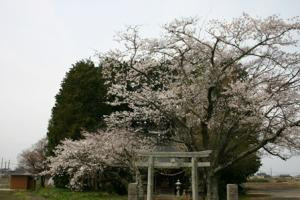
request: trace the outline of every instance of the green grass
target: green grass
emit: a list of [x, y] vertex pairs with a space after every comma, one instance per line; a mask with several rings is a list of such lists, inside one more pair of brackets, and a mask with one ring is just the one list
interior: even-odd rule
[[0, 199], [3, 200], [123, 200], [127, 200], [127, 196], [122, 196], [114, 195], [102, 192], [72, 192], [65, 189], [49, 188], [42, 188], [35, 191], [13, 191], [15, 192], [7, 191], [0, 191]]
[[39, 197], [43, 197], [44, 199], [51, 200], [123, 200], [127, 199], [127, 196], [121, 196], [100, 192], [72, 192], [68, 190], [64, 189], [50, 188], [42, 188], [38, 190], [34, 192], [33, 191], [33, 196]]
[[250, 198], [246, 196], [241, 196], [240, 195], [239, 200], [250, 200]]
[[9, 191], [0, 191], [0, 199], [3, 200], [18, 200], [18, 199], [14, 194], [13, 192]]
[[32, 200], [32, 196], [30, 192], [24, 191], [17, 191], [13, 192], [13, 195], [16, 200]]

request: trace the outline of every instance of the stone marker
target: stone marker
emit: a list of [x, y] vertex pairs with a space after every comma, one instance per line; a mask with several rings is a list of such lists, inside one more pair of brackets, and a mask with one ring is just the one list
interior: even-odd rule
[[142, 184], [138, 184], [138, 199], [140, 200], [144, 200], [144, 192]]
[[238, 200], [238, 186], [235, 184], [227, 184], [227, 200]]
[[128, 188], [128, 200], [138, 200], [138, 184], [136, 183], [129, 183]]

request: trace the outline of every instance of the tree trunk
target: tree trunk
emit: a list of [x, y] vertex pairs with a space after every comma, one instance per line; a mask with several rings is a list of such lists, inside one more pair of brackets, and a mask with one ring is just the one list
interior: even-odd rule
[[45, 186], [45, 176], [42, 175], [41, 178], [41, 187], [44, 188]]
[[219, 177], [216, 175], [210, 175], [207, 180], [207, 200], [219, 200], [218, 186], [219, 184]]

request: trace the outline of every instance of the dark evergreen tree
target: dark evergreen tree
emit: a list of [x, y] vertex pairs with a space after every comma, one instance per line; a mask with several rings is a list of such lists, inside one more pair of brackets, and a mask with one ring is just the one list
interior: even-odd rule
[[109, 114], [111, 111], [111, 107], [105, 104], [106, 96], [106, 89], [104, 85], [104, 81], [102, 76], [101, 67], [97, 66], [90, 60], [81, 60], [73, 65], [62, 82], [59, 92], [56, 96], [56, 101], [55, 105], [52, 109], [52, 115], [49, 122], [47, 135], [48, 139], [48, 153], [51, 155], [54, 149], [60, 142], [62, 140], [66, 138], [77, 139], [81, 139], [81, 130], [93, 131], [104, 126], [103, 119], [103, 115]]

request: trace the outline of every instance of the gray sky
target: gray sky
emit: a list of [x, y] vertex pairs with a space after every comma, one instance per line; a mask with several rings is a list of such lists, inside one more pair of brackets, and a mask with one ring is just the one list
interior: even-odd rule
[[[241, 0], [232, 0], [222, 1], [213, 0], [207, 1], [199, 0], [82, 0], [0, 0], [0, 159], [10, 160], [15, 166], [17, 154], [29, 147], [36, 142], [46, 134], [48, 122], [54, 102], [54, 97], [57, 93], [62, 79], [72, 64], [81, 59], [90, 57], [95, 54], [95, 50], [103, 52], [116, 46], [113, 40], [113, 36], [127, 25], [143, 25], [144, 34], [150, 36], [159, 34], [160, 26], [175, 18], [195, 16], [202, 18], [204, 21], [213, 18], [220, 18], [229, 19], [240, 16], [244, 12], [256, 16], [264, 17], [269, 15], [278, 14], [283, 18], [292, 17], [299, 15], [300, 1], [294, 0], [253, 0], [249, 1]], [[300, 158], [294, 158], [286, 162], [281, 161], [277, 159], [265, 158], [261, 170], [269, 172], [272, 167], [273, 174], [282, 173], [300, 174], [300, 169], [296, 167], [300, 165]]]

